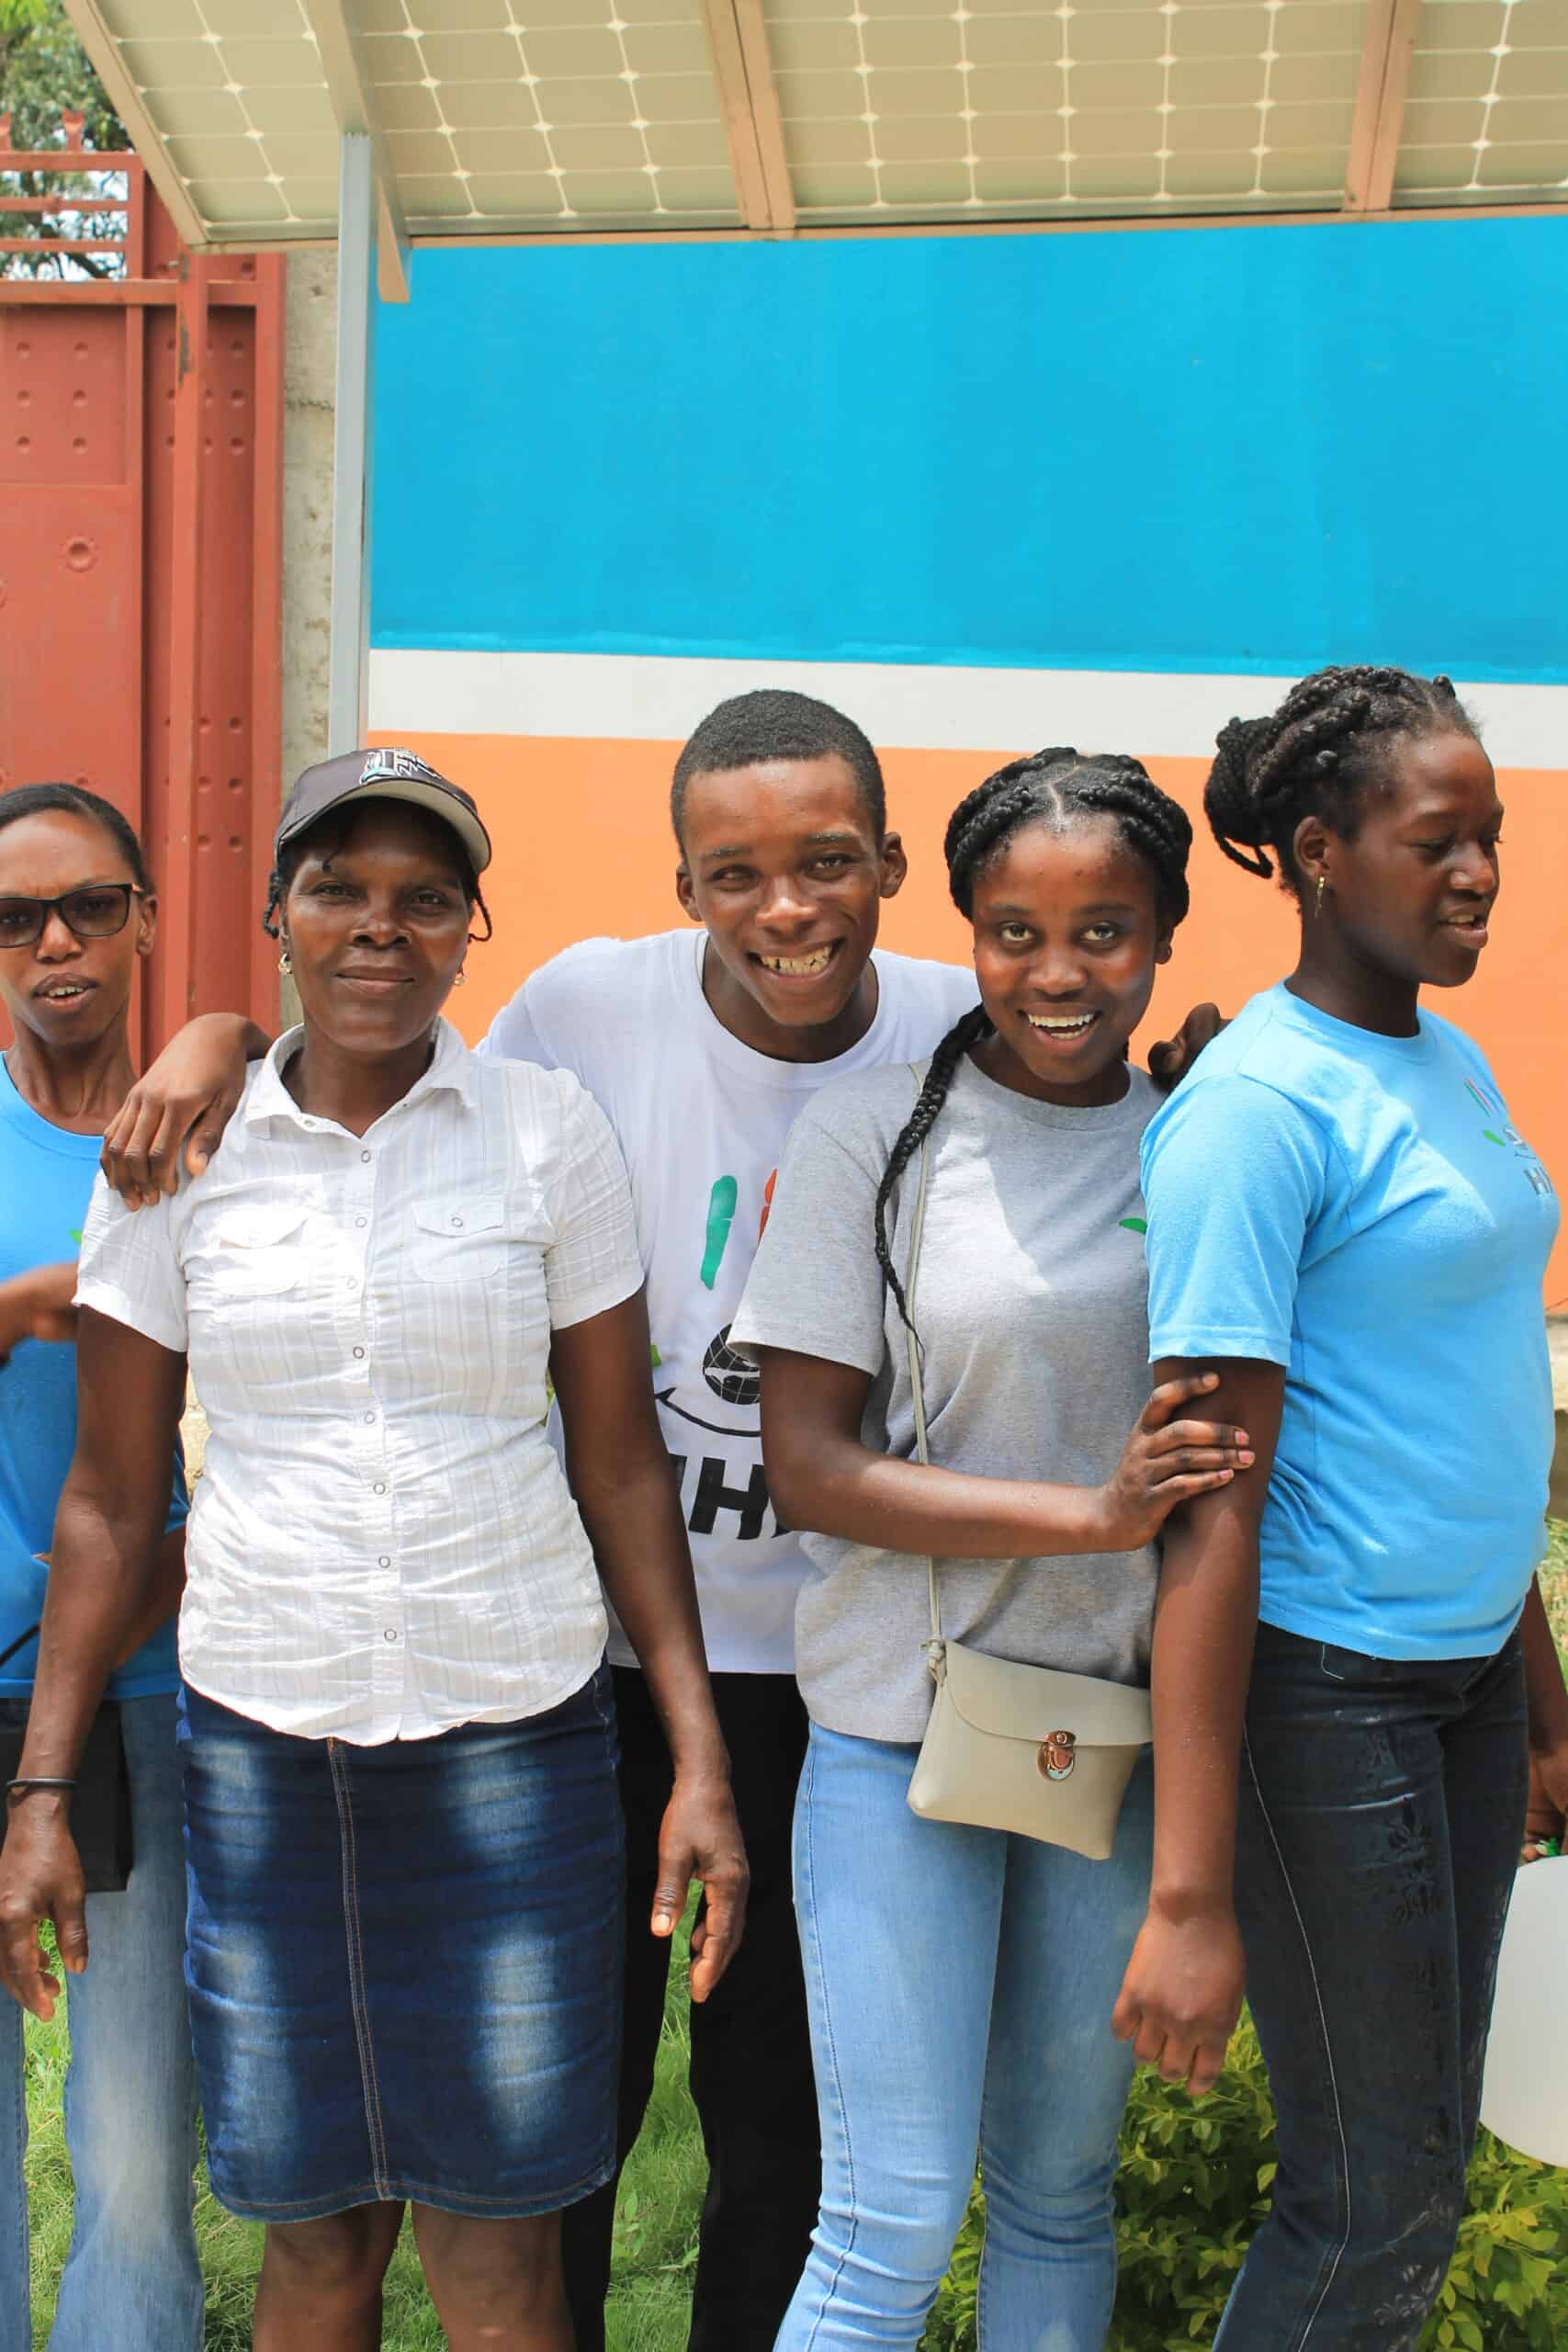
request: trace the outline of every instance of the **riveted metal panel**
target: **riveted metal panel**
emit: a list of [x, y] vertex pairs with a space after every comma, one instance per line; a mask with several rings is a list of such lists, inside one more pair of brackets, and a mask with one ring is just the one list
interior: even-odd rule
[[[125, 275], [104, 280], [0, 279], [0, 786], [54, 778], [83, 783], [119, 806], [141, 831], [163, 900], [160, 937], [137, 1020], [144, 1056], [194, 1011], [244, 1007], [269, 1023], [276, 1019], [276, 954], [258, 924], [278, 789], [283, 259], [186, 254], [134, 157], [126, 156]], [[45, 164], [0, 148], [0, 173]]]

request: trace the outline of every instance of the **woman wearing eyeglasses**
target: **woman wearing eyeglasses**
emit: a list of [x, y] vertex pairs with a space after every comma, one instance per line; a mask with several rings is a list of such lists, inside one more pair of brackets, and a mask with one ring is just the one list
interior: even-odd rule
[[[69, 785], [39, 785], [0, 793], [0, 992], [14, 1039], [0, 1059], [0, 1717], [20, 1717], [31, 1691], [51, 1528], [75, 1442], [74, 1256], [96, 1174], [102, 1136], [135, 1079], [127, 1030], [136, 965], [152, 947], [157, 910], [139, 840], [119, 812], [95, 794]], [[130, 1799], [130, 1868], [123, 1890], [88, 1894], [93, 1972], [72, 1979], [65, 2131], [75, 2186], [74, 2226], [49, 2343], [53, 2352], [196, 2352], [203, 2335], [203, 2291], [191, 2221], [196, 2097], [182, 1969], [185, 1898], [175, 1713], [177, 1675], [173, 1619], [183, 1572], [185, 1499], [177, 1465], [154, 1591], [135, 1629], [137, 1643], [108, 1686]], [[28, 2352], [32, 2344], [24, 2154], [27, 2132], [22, 2011], [0, 2001], [0, 2352]]]

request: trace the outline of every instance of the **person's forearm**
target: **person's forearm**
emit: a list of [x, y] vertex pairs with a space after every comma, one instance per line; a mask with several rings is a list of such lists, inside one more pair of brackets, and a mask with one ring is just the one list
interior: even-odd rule
[[769, 1488], [780, 1516], [792, 1527], [920, 1556], [995, 1559], [1086, 1553], [1106, 1547], [1101, 1489], [989, 1478], [901, 1460], [813, 1428], [809, 1448], [791, 1435], [772, 1445], [764, 1425]]
[[[173, 1046], [184, 1047], [187, 1040], [193, 1043], [199, 1037], [211, 1037], [231, 1051], [237, 1046], [247, 1062], [265, 1057], [276, 1039], [246, 1014], [213, 1012], [196, 1015], [181, 1029], [164, 1052], [170, 1054]], [[151, 1066], [152, 1070], [159, 1069], [162, 1057]]]
[[573, 1477], [573, 1489], [606, 1595], [635, 1654], [663, 1727], [676, 1772], [728, 1772], [728, 1758], [715, 1712], [686, 1536], [669, 1457], [661, 1448], [644, 1464], [626, 1465], [626, 1474], [598, 1491], [580, 1474]]
[[73, 1778], [109, 1674], [137, 1641], [149, 1615], [151, 1596], [167, 1573], [155, 1528], [111, 1513], [100, 1501], [68, 1483], [58, 1509], [39, 1639], [39, 1658], [20, 1770], [23, 1777]]
[[153, 1551], [149, 1579], [128, 1626], [122, 1634], [117, 1666], [122, 1665], [178, 1612], [185, 1588], [185, 1526], [165, 1532]]
[[1173, 1919], [1232, 1908], [1241, 1739], [1257, 1623], [1258, 1576], [1256, 1512], [1243, 1498], [1222, 1493], [1193, 1508], [1190, 1523], [1173, 1523], [1166, 1537], [1156, 1611], [1151, 1676], [1156, 1801], [1151, 1908]]
[[1520, 1628], [1527, 1686], [1531, 1748], [1538, 1755], [1568, 1755], [1568, 1691], [1538, 1579], [1533, 1579], [1525, 1605]]

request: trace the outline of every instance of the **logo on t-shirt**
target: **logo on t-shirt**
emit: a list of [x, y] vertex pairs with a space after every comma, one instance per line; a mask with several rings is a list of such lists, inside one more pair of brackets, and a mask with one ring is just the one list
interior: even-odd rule
[[1550, 1197], [1554, 1190], [1546, 1170], [1530, 1146], [1508, 1120], [1501, 1098], [1490, 1093], [1468, 1077], [1463, 1084], [1490, 1124], [1481, 1130], [1484, 1139], [1500, 1148], [1512, 1149], [1535, 1193]]
[[[656, 1401], [667, 1413], [710, 1437], [741, 1441], [738, 1461], [702, 1452], [687, 1524], [694, 1534], [714, 1534], [720, 1512], [735, 1516], [734, 1537], [751, 1542], [761, 1535], [771, 1512], [775, 1534], [785, 1532], [772, 1508], [759, 1451], [760, 1373], [755, 1365], [730, 1348], [728, 1320], [710, 1339], [702, 1356], [701, 1374], [706, 1395], [694, 1395], [694, 1383], [684, 1388], [689, 1402], [677, 1401], [683, 1385], [678, 1376], [655, 1388]], [[737, 1177], [725, 1172], [713, 1182], [708, 1196], [698, 1278], [704, 1288], [713, 1292], [728, 1250], [740, 1197]], [[766, 1228], [777, 1178], [773, 1170], [763, 1189], [757, 1239]], [[683, 1489], [689, 1457], [671, 1447]]]

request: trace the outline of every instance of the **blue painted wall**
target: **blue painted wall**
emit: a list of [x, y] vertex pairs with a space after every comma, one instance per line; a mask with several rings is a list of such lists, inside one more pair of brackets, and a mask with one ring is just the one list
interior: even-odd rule
[[379, 316], [373, 610], [376, 644], [1296, 673], [1332, 658], [1393, 659], [1478, 678], [1568, 680], [1563, 552], [1568, 547], [1568, 218], [1101, 234], [420, 253], [412, 303]]

